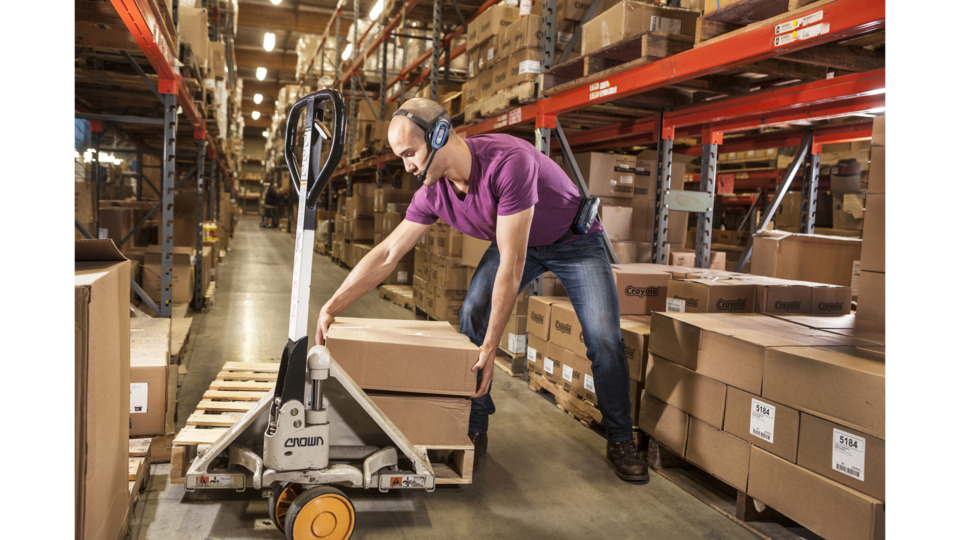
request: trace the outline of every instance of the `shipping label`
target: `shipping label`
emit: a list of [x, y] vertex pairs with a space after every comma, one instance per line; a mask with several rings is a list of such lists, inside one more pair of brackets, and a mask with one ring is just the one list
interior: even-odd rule
[[130, 383], [130, 414], [140, 414], [148, 412], [148, 383]]
[[584, 387], [587, 391], [595, 394], [596, 393], [594, 384], [594, 380], [593, 375], [585, 374], [584, 379]]
[[540, 73], [540, 62], [537, 60], [526, 60], [519, 62], [518, 69], [518, 74], [535, 73]]
[[685, 308], [686, 302], [684, 299], [676, 298], [666, 298], [666, 311], [670, 312], [685, 313]]
[[547, 373], [552, 375], [554, 372], [554, 362], [552, 359], [544, 357], [544, 371]]
[[775, 416], [776, 408], [772, 405], [753, 398], [751, 405], [750, 434], [755, 436], [773, 445], [774, 439]]
[[527, 356], [526, 356], [528, 361], [534, 363], [536, 362], [537, 351], [533, 348], [528, 346], [527, 349]]
[[650, 29], [651, 31], [675, 34], [680, 34], [682, 31], [682, 21], [678, 19], [659, 16], [653, 15], [655, 16], [651, 16]]
[[563, 364], [562, 367], [562, 378], [567, 381], [572, 383], [573, 379], [573, 367]]
[[858, 480], [864, 481], [865, 455], [865, 439], [839, 429], [833, 428], [833, 441], [832, 464], [833, 469]]
[[523, 352], [526, 348], [527, 334], [518, 334], [508, 333], [508, 351], [512, 354], [518, 354]]

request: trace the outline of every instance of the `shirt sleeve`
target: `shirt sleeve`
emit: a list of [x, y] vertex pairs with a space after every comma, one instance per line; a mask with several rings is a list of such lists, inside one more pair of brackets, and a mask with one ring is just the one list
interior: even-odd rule
[[505, 216], [514, 214], [532, 207], [538, 202], [537, 181], [539, 173], [539, 165], [535, 157], [520, 149], [516, 149], [505, 154], [502, 159], [502, 165], [493, 181], [494, 185], [494, 192], [498, 198], [497, 215]]
[[438, 215], [433, 211], [429, 207], [426, 195], [427, 190], [422, 187], [415, 192], [407, 209], [405, 216], [406, 220], [417, 223], [427, 225], [431, 225], [437, 221]]

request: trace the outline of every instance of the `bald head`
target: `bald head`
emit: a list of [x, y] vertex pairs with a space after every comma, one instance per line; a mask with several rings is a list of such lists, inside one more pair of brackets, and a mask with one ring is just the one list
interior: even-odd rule
[[[429, 168], [429, 161], [433, 153], [426, 140], [425, 131], [417, 122], [405, 115], [397, 115], [392, 118], [389, 125], [387, 135], [388, 142], [396, 155], [403, 158], [406, 171], [419, 175]], [[424, 98], [414, 98], [404, 102], [400, 108], [418, 119], [423, 124], [428, 125], [447, 112], [440, 104], [432, 100]], [[436, 152], [437, 163], [423, 181], [424, 185], [430, 185], [438, 179], [445, 166], [445, 160], [443, 156], [450, 142], [458, 140], [455, 133], [451, 130], [448, 134], [448, 144]]]
[[446, 112], [444, 108], [438, 103], [428, 98], [413, 98], [403, 103], [400, 108], [409, 112], [428, 123], [437, 118], [442, 114]]

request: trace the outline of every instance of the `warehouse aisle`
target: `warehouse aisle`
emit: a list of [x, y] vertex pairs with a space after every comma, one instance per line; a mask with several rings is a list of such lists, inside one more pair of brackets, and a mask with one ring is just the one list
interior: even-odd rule
[[[549, 397], [530, 391], [525, 382], [498, 370], [493, 381], [497, 412], [491, 421], [489, 452], [472, 485], [439, 487], [434, 493], [346, 491], [356, 506], [358, 523], [354, 538], [590, 538], [756, 538], [753, 534], [651, 471], [651, 482], [643, 487], [618, 481], [604, 457], [604, 439], [557, 409]], [[273, 229], [260, 229], [257, 217], [243, 216], [231, 244], [231, 250], [217, 271], [218, 284], [212, 309], [195, 317], [184, 360], [188, 372], [180, 391], [177, 426], [179, 430], [225, 361], [278, 361], [286, 340], [293, 253], [293, 237]], [[168, 483], [169, 464], [153, 465], [148, 485], [137, 505], [131, 528], [131, 540], [233, 538], [282, 538], [269, 520], [266, 499], [258, 493], [214, 492], [187, 494], [181, 486]], [[311, 335], [319, 308], [348, 273], [322, 255], [314, 258], [309, 331]], [[382, 299], [373, 290], [342, 315], [349, 316], [411, 319], [414, 313]]]

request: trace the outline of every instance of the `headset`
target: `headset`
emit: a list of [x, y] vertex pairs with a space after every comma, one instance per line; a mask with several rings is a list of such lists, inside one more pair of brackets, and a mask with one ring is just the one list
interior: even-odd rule
[[446, 111], [440, 114], [429, 123], [410, 112], [403, 109], [398, 109], [392, 116], [403, 116], [408, 118], [424, 131], [425, 140], [431, 150], [431, 154], [427, 164], [422, 173], [416, 176], [419, 183], [423, 183], [426, 175], [435, 155], [436, 151], [443, 147], [448, 140], [450, 132], [452, 128], [452, 123], [450, 118]]

